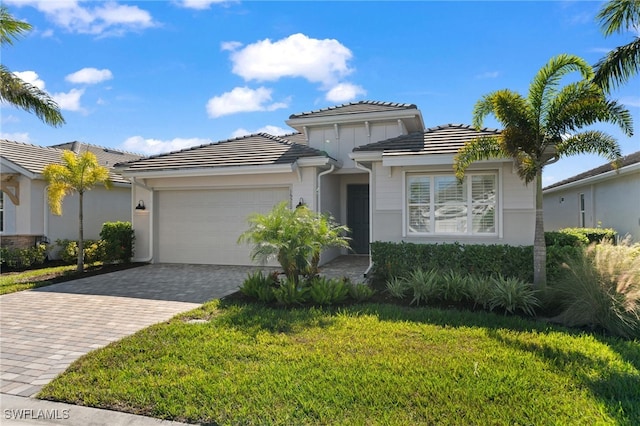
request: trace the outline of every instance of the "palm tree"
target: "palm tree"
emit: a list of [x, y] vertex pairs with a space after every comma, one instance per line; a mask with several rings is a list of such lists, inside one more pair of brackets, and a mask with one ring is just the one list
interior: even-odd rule
[[[512, 158], [522, 180], [527, 184], [536, 181], [536, 206], [534, 248], [534, 288], [543, 289], [546, 284], [546, 251], [543, 222], [542, 173], [543, 167], [565, 156], [586, 153], [597, 153], [616, 164], [622, 154], [619, 145], [613, 137], [599, 130], [580, 130], [597, 122], [608, 122], [618, 125], [626, 135], [631, 136], [633, 132], [631, 115], [622, 105], [607, 99], [602, 89], [592, 82], [593, 70], [584, 60], [576, 56], [563, 54], [553, 58], [535, 75], [526, 98], [508, 89], [496, 91], [483, 96], [475, 105], [473, 113], [473, 126], [481, 128], [485, 117], [491, 113], [505, 128], [499, 135], [479, 137], [468, 142], [460, 149], [455, 158], [454, 170], [459, 180], [463, 179], [466, 169], [475, 161], [494, 158]], [[559, 88], [560, 79], [570, 72], [580, 72], [582, 79]]]
[[48, 183], [47, 191], [50, 210], [57, 215], [62, 215], [62, 203], [66, 195], [77, 192], [79, 196], [79, 231], [77, 271], [81, 273], [84, 269], [84, 247], [83, 224], [83, 194], [98, 184], [103, 184], [107, 189], [111, 188], [112, 184], [109, 178], [109, 172], [106, 167], [100, 166], [95, 155], [88, 151], [78, 156], [73, 151], [65, 151], [62, 155], [62, 164], [48, 164], [43, 171], [44, 178]]
[[[31, 84], [24, 81], [11, 72], [4, 65], [0, 65], [0, 101], [9, 103], [19, 108], [35, 114], [39, 119], [52, 126], [58, 126], [65, 123], [57, 104], [47, 93]], [[13, 45], [13, 41], [32, 28], [27, 22], [19, 21], [12, 17], [8, 12], [6, 7], [0, 6], [0, 46]]]
[[[640, 71], [640, 37], [636, 36], [630, 43], [616, 48], [611, 51], [594, 66], [596, 71], [594, 82], [607, 91], [614, 87], [625, 83]], [[613, 0], [606, 3], [596, 17], [600, 20], [603, 33], [607, 36], [627, 30], [628, 31], [637, 31], [640, 24], [640, 0]]]

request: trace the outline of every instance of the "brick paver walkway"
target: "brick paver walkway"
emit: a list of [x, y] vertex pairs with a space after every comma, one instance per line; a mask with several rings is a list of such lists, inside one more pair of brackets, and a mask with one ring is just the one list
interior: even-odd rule
[[[177, 314], [197, 307], [206, 301], [234, 293], [253, 267], [197, 265], [155, 264], [106, 274], [16, 293], [0, 296], [0, 392], [20, 396], [32, 396], [79, 357], [148, 326], [168, 319]], [[327, 266], [327, 275], [361, 276], [368, 265], [367, 258], [350, 257], [348, 262], [342, 257]]]

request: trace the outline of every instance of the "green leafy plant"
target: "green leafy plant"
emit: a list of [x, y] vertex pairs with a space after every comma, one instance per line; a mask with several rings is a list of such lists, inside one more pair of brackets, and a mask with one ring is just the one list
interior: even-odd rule
[[274, 296], [278, 303], [285, 305], [303, 304], [309, 300], [309, 287], [300, 284], [300, 280], [292, 280], [287, 277], [283, 277], [280, 281], [279, 286], [273, 290]]
[[468, 284], [468, 276], [456, 270], [452, 270], [444, 273], [440, 276], [439, 294], [442, 299], [447, 301], [458, 302], [468, 297], [468, 292], [467, 288]]
[[252, 259], [264, 263], [273, 259], [278, 261], [289, 281], [297, 284], [300, 276], [309, 277], [317, 274], [318, 262], [322, 251], [327, 248], [334, 247], [349, 248], [348, 227], [336, 224], [331, 216], [314, 212], [304, 206], [293, 209], [289, 208], [287, 202], [279, 203], [269, 214], [255, 214], [249, 217], [249, 229], [240, 236], [238, 241], [253, 244], [251, 255]]
[[[83, 263], [95, 263], [104, 259], [104, 246], [101, 240], [84, 240], [84, 259]], [[78, 262], [77, 261], [79, 249], [78, 248], [78, 242], [64, 239], [65, 240], [56, 240], [56, 245], [61, 247], [60, 255], [62, 260], [66, 263], [70, 264]]]
[[420, 305], [421, 302], [426, 302], [430, 299], [439, 297], [439, 272], [434, 269], [429, 270], [417, 269], [408, 275], [407, 280], [408, 285], [413, 294], [412, 304]]
[[562, 230], [560, 231], [551, 231], [545, 232], [545, 242], [547, 246], [551, 246], [555, 245], [560, 246], [568, 246], [581, 247], [589, 245], [589, 239], [582, 233], [573, 232], [566, 230]]
[[391, 279], [387, 280], [386, 285], [386, 290], [391, 296], [395, 298], [402, 299], [406, 296], [409, 289], [409, 285], [405, 279], [397, 277], [392, 277]]
[[366, 284], [358, 283], [354, 283], [348, 282], [347, 284], [350, 298], [357, 302], [363, 302], [368, 300], [375, 294], [375, 290]]
[[480, 306], [484, 309], [488, 309], [490, 305], [491, 295], [491, 280], [490, 278], [477, 275], [469, 275], [467, 279], [466, 289], [469, 299], [474, 302], [474, 307]]
[[535, 308], [541, 306], [536, 292], [531, 285], [514, 278], [506, 278], [500, 275], [492, 279], [490, 290], [489, 306], [490, 310], [497, 308], [504, 309], [505, 313], [514, 313], [519, 310], [530, 316], [535, 315]]
[[29, 248], [12, 248], [6, 247], [0, 248], [0, 259], [3, 266], [14, 269], [27, 269], [34, 265], [39, 265], [45, 262], [47, 251], [47, 246], [44, 244], [40, 244]]
[[631, 246], [627, 242], [616, 246], [606, 242], [601, 244], [589, 246], [581, 257], [568, 259], [566, 265], [566, 273], [554, 288], [558, 298], [563, 301], [563, 312], [555, 319], [568, 326], [577, 326], [600, 327], [615, 335], [630, 338], [640, 338], [640, 245]]
[[103, 242], [104, 256], [104, 260], [108, 262], [115, 262], [130, 263], [133, 254], [135, 235], [134, 231], [130, 222], [116, 221], [118, 222], [107, 222], [103, 224], [100, 234], [100, 237]]
[[265, 303], [272, 302], [275, 298], [274, 289], [276, 285], [276, 280], [273, 275], [264, 275], [262, 271], [257, 271], [247, 277], [240, 288], [240, 292], [247, 296], [255, 298]]
[[322, 305], [327, 305], [344, 302], [349, 294], [349, 286], [342, 280], [336, 278], [332, 279], [318, 276], [310, 279], [309, 288], [310, 288], [309, 293], [311, 299], [314, 303]]

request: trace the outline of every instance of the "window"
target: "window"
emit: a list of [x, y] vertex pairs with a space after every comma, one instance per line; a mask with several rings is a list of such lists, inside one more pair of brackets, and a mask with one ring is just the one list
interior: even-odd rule
[[423, 175], [409, 174], [407, 178], [407, 234], [495, 234], [497, 226], [496, 219], [497, 174], [467, 174], [463, 182], [459, 184], [454, 175]]
[[580, 193], [579, 195], [580, 215], [580, 227], [585, 227], [585, 197], [584, 193]]

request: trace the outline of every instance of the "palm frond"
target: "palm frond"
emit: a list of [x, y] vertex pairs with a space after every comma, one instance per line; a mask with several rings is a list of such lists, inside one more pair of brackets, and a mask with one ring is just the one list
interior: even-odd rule
[[640, 72], [640, 37], [636, 37], [633, 41], [625, 45], [617, 47], [611, 51], [595, 65], [596, 73], [593, 81], [607, 92], [627, 82], [633, 76]]
[[621, 149], [615, 138], [604, 132], [596, 130], [588, 130], [570, 136], [557, 145], [556, 149], [559, 156], [567, 156], [579, 154], [597, 154], [612, 162], [612, 164], [616, 169], [622, 156]]
[[484, 96], [475, 104], [473, 112], [473, 126], [477, 129], [483, 128], [483, 122], [485, 117], [491, 114], [505, 127], [514, 126], [524, 127], [529, 125], [530, 113], [527, 100], [518, 93], [507, 89], [492, 92]]
[[31, 24], [16, 19], [10, 14], [5, 6], [0, 6], [0, 45], [6, 45], [4, 44], [12, 45], [14, 40], [23, 35], [32, 29]]
[[57, 104], [47, 93], [31, 84], [24, 81], [9, 71], [4, 65], [0, 65], [0, 101], [5, 102], [34, 114], [40, 119], [51, 126], [58, 126], [66, 123]]
[[501, 147], [500, 136], [481, 136], [467, 141], [464, 146], [460, 148], [454, 158], [454, 163], [453, 167], [456, 176], [459, 181], [463, 180], [466, 170], [473, 162], [477, 161], [490, 159], [503, 158], [508, 156]]
[[596, 17], [601, 23], [602, 32], [607, 36], [614, 34], [612, 33], [620, 32], [624, 29], [635, 29], [635, 27], [640, 21], [640, 2], [636, 0], [614, 0], [605, 4]]

